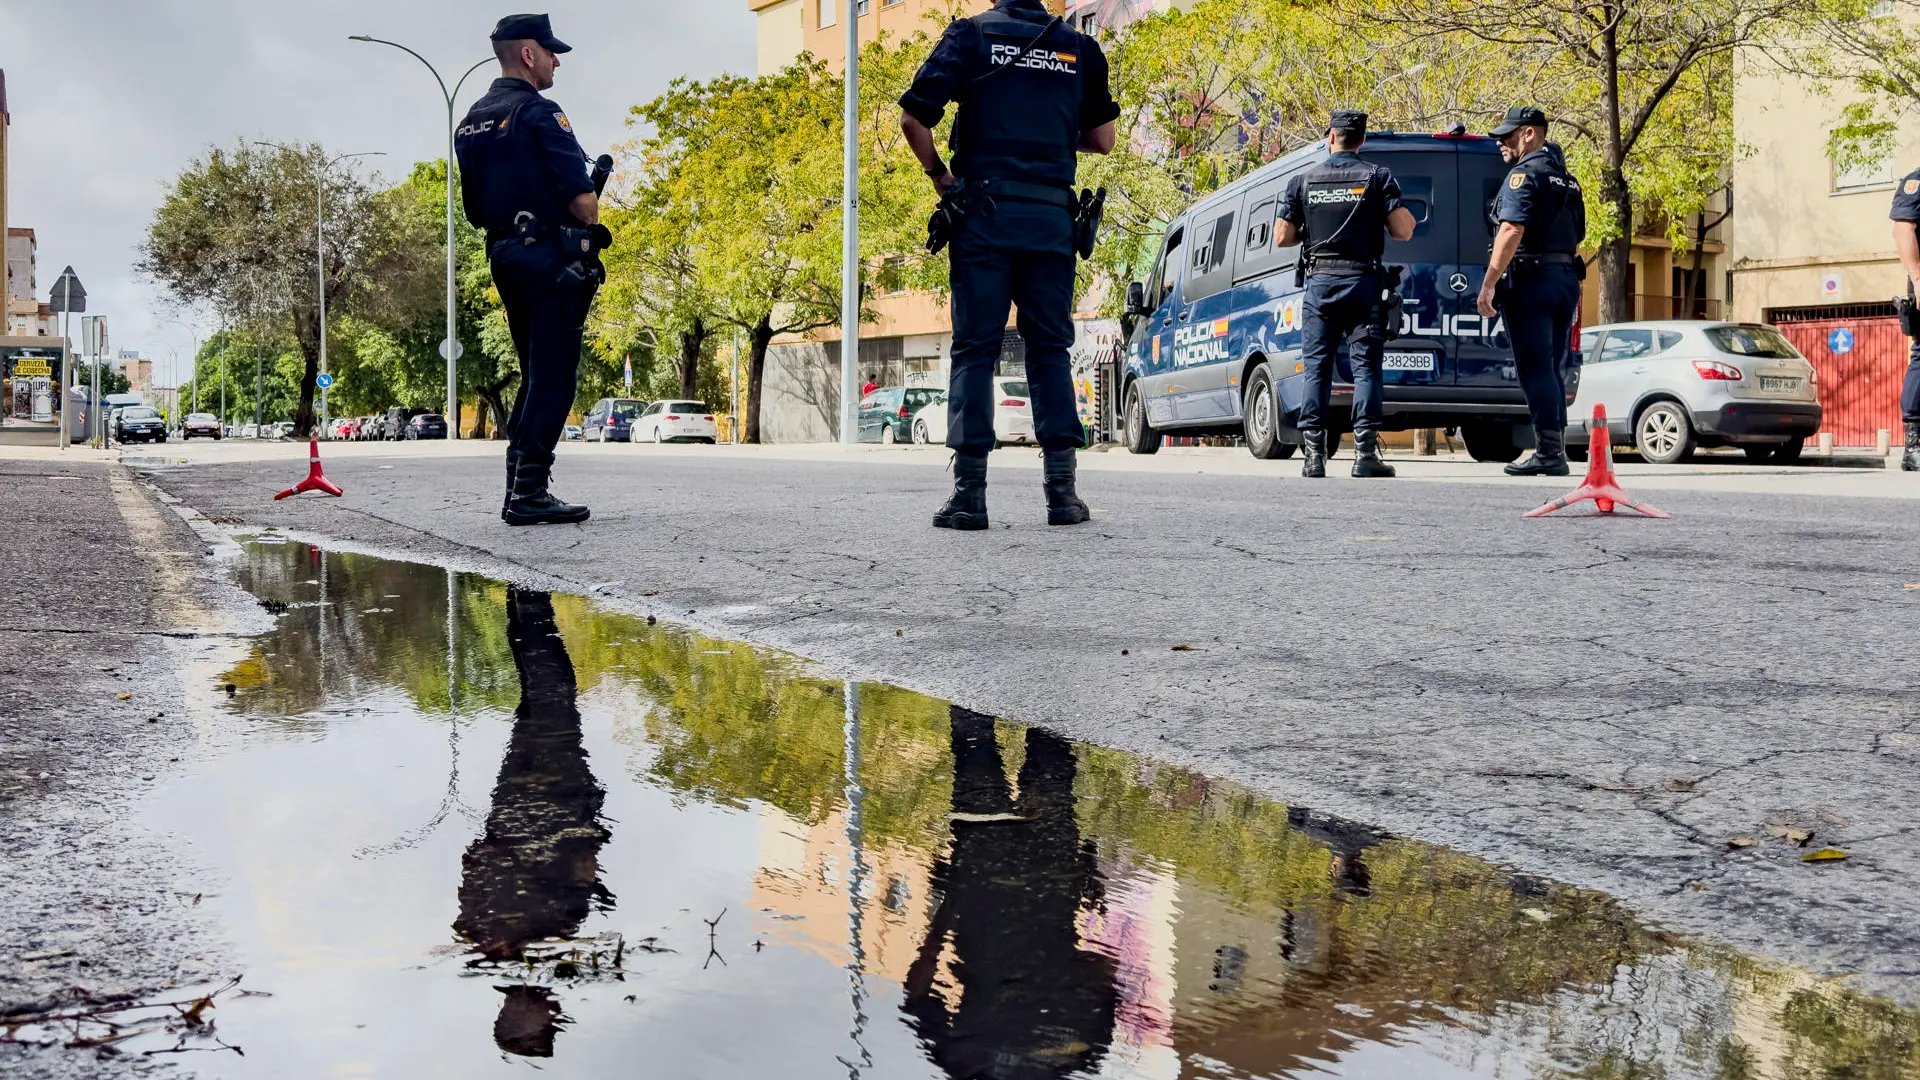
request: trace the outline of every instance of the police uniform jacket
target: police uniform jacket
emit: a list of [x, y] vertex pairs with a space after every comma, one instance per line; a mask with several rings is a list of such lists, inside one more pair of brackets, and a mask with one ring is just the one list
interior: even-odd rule
[[455, 131], [455, 149], [462, 174], [462, 205], [468, 222], [486, 231], [489, 246], [516, 233], [515, 218], [523, 211], [532, 213], [543, 229], [580, 226], [569, 208], [573, 198], [595, 191], [587, 170], [587, 159], [560, 105], [543, 97], [525, 79], [497, 78]]
[[1920, 169], [1916, 169], [1905, 176], [1896, 186], [1889, 217], [1892, 221], [1920, 223]]
[[1289, 181], [1278, 215], [1305, 233], [1309, 263], [1319, 265], [1320, 272], [1357, 272], [1379, 262], [1385, 251], [1387, 215], [1404, 204], [1400, 187], [1388, 168], [1362, 160], [1354, 151], [1341, 151]]
[[1586, 232], [1584, 197], [1579, 184], [1568, 171], [1556, 147], [1550, 145], [1527, 155], [1513, 166], [1499, 189], [1489, 214], [1494, 224], [1511, 223], [1524, 227], [1518, 256], [1575, 256]]
[[953, 174], [967, 181], [1006, 180], [1066, 190], [1076, 181], [1077, 146], [1083, 133], [1115, 120], [1120, 112], [1109, 91], [1107, 59], [1095, 40], [1068, 27], [1035, 0], [1001, 0], [991, 11], [952, 23], [899, 102], [903, 110], [931, 128], [941, 122], [948, 102], [959, 105], [951, 143]]

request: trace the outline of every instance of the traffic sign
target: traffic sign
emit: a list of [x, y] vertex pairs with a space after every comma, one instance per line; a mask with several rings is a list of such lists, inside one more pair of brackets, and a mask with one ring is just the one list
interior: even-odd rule
[[84, 313], [86, 309], [86, 291], [71, 266], [67, 266], [53, 285], [50, 300], [50, 308], [57, 313]]
[[461, 343], [456, 339], [443, 340], [438, 347], [439, 354], [444, 360], [457, 361], [464, 355], [464, 349]]
[[1845, 355], [1853, 350], [1855, 342], [1854, 332], [1849, 328], [1841, 327], [1833, 330], [1829, 335], [1827, 343], [1831, 352], [1836, 355]]
[[317, 387], [323, 390], [329, 389], [335, 382], [334, 376], [330, 373], [323, 372], [319, 374], [316, 380]]

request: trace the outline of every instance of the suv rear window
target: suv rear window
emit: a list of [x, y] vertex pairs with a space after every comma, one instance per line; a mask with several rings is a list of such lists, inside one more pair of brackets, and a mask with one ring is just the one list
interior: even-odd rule
[[1707, 328], [1705, 332], [1710, 342], [1721, 351], [1740, 356], [1787, 359], [1800, 358], [1800, 354], [1777, 330], [1766, 326], [1744, 325]]
[[1030, 396], [1029, 385], [1026, 381], [1016, 380], [1009, 380], [1000, 384], [1000, 389], [1003, 394], [1011, 397], [1026, 398]]

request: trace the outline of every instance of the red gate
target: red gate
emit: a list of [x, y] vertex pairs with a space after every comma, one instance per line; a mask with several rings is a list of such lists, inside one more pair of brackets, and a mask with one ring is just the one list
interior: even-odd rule
[[[1832, 433], [1836, 446], [1874, 446], [1879, 429], [1897, 432], [1901, 429], [1899, 397], [1908, 362], [1909, 344], [1894, 316], [1801, 320], [1780, 319], [1776, 327], [1810, 360], [1818, 374], [1817, 392], [1824, 414], [1822, 431]], [[1843, 353], [1833, 351], [1837, 331], [1846, 330], [1852, 347]]]

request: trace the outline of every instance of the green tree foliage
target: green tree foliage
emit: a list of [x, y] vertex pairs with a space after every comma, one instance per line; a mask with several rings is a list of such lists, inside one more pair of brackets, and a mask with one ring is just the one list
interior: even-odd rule
[[[295, 342], [272, 328], [257, 325], [251, 330], [221, 330], [205, 341], [195, 359], [195, 376], [180, 389], [180, 401], [191, 402], [197, 392], [201, 410], [219, 415], [223, 423], [244, 424], [256, 421], [271, 423], [295, 420], [301, 399], [301, 382], [306, 363]], [[225, 372], [225, 411], [221, 411], [223, 363]], [[336, 416], [344, 411], [336, 404]]]
[[[313, 426], [315, 384], [319, 358], [319, 289], [324, 288], [330, 315], [401, 321], [433, 302], [432, 242], [399, 200], [379, 191], [343, 163], [326, 167], [326, 151], [315, 143], [296, 149], [262, 149], [243, 142], [230, 150], [211, 148], [180, 174], [156, 211], [143, 244], [140, 269], [181, 302], [206, 305], [231, 324], [271, 328], [295, 345], [304, 363], [293, 420], [303, 434]], [[316, 255], [316, 213], [325, 211], [325, 239]]]
[[1778, 69], [1805, 77], [1809, 90], [1838, 97], [1837, 123], [1829, 131], [1828, 150], [1837, 170], [1879, 166], [1893, 154], [1901, 124], [1920, 110], [1920, 0], [1817, 0], [1791, 33], [1784, 33], [1765, 58]]

